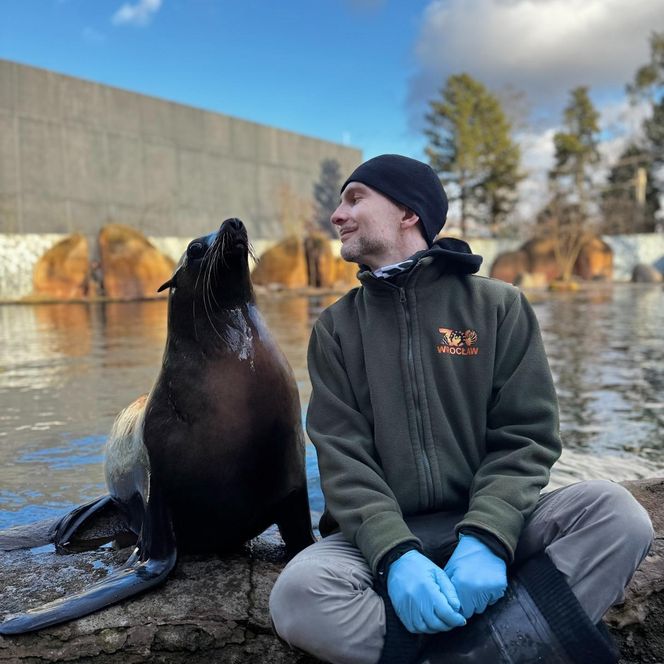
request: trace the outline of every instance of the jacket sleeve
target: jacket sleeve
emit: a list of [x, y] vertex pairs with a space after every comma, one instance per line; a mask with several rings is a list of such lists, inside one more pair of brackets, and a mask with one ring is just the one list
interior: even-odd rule
[[525, 521], [537, 502], [540, 490], [547, 484], [551, 467], [560, 455], [562, 446], [559, 434], [558, 404], [554, 386], [535, 314], [523, 294], [519, 293], [511, 303], [497, 331], [493, 389], [487, 413], [486, 454], [474, 477], [470, 490], [468, 511], [456, 528], [457, 533], [467, 528], [478, 528], [495, 536], [505, 547], [511, 561]]
[[308, 353], [308, 364], [312, 387], [312, 391], [307, 416], [307, 431], [317, 451], [322, 489], [329, 512], [339, 525], [346, 538], [360, 549], [375, 575], [382, 556], [403, 542], [412, 542], [419, 547], [420, 543], [405, 524], [397, 501], [386, 481], [374, 447], [372, 426], [360, 410], [346, 370], [341, 346], [320, 319], [313, 328]]

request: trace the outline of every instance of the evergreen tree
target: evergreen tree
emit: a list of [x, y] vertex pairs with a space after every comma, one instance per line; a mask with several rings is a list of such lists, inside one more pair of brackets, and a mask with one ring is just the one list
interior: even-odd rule
[[313, 192], [316, 209], [316, 221], [318, 226], [327, 234], [334, 236], [335, 234], [330, 223], [330, 217], [339, 204], [341, 181], [340, 165], [338, 161], [334, 159], [325, 159], [321, 161], [319, 181], [314, 184]]
[[649, 154], [651, 161], [649, 184], [659, 193], [664, 192], [664, 178], [661, 174], [664, 163], [664, 32], [653, 32], [650, 38], [650, 62], [638, 69], [632, 83], [627, 86], [628, 90], [633, 97], [648, 98], [652, 106], [652, 115], [644, 121], [645, 146]]
[[650, 39], [650, 62], [640, 67], [635, 74], [634, 81], [626, 87], [632, 96], [648, 96], [654, 101], [661, 98], [664, 91], [664, 32], [652, 32]]
[[599, 131], [599, 115], [588, 95], [588, 88], [583, 85], [572, 90], [570, 102], [564, 111], [564, 123], [566, 131], [558, 132], [554, 135], [555, 158], [555, 166], [550, 175], [556, 194], [566, 196], [570, 203], [575, 202], [583, 219], [588, 216], [590, 200], [592, 196], [592, 174], [591, 167], [599, 161], [598, 142], [597, 135]]
[[426, 152], [430, 164], [447, 186], [450, 200], [461, 200], [461, 233], [466, 235], [468, 217], [488, 225], [494, 234], [512, 211], [517, 201], [517, 185], [524, 176], [519, 171], [520, 149], [511, 139], [511, 126], [497, 98], [478, 81], [464, 73], [449, 77], [439, 99], [430, 101], [430, 112], [426, 115], [427, 127], [425, 133], [429, 141]]
[[653, 177], [653, 161], [649, 150], [631, 143], [623, 152], [612, 168], [607, 180], [607, 186], [602, 196], [601, 206], [604, 219], [603, 231], [607, 233], [628, 233], [651, 232], [655, 230], [655, 214], [659, 208], [659, 198]]
[[552, 194], [549, 202], [538, 218], [538, 234], [551, 240], [555, 258], [562, 281], [568, 281], [572, 278], [573, 268], [582, 248], [595, 230], [596, 219], [590, 217], [590, 204], [595, 198], [596, 192], [592, 180], [592, 166], [600, 160], [597, 148], [599, 127], [599, 116], [588, 95], [588, 87], [582, 86], [571, 90], [570, 100], [564, 111], [563, 120], [565, 130], [554, 134], [555, 166], [549, 173]]

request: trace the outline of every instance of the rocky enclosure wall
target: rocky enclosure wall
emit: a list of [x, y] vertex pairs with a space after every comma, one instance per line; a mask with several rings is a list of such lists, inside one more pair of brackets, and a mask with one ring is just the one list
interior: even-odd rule
[[[33, 289], [33, 269], [40, 257], [49, 249], [59, 241], [68, 236], [64, 234], [23, 234], [19, 235], [5, 234], [0, 234], [0, 302], [17, 300], [31, 294]], [[160, 251], [177, 263], [192, 238], [174, 237], [148, 237], [149, 241]], [[268, 240], [258, 240], [252, 243], [258, 257], [276, 242]], [[95, 246], [96, 238], [91, 238], [90, 243], [91, 251]]]
[[[65, 234], [0, 234], [0, 301], [16, 300], [32, 293], [32, 275], [33, 269], [39, 258], [58, 241], [64, 238]], [[660, 271], [664, 271], [664, 234], [642, 234], [634, 235], [602, 236], [614, 251], [614, 280], [619, 281], [629, 281], [633, 267], [640, 263], [656, 266]], [[499, 253], [519, 248], [521, 242], [517, 240], [499, 240], [484, 238], [468, 240], [474, 252], [485, 257], [479, 275], [488, 276], [492, 264]], [[188, 237], [153, 237], [148, 238], [158, 249], [177, 262], [189, 242], [194, 236]], [[258, 257], [275, 244], [277, 240], [258, 239], [252, 241]], [[333, 252], [338, 255], [339, 241], [332, 241]], [[90, 246], [95, 247], [95, 238], [90, 238]]]

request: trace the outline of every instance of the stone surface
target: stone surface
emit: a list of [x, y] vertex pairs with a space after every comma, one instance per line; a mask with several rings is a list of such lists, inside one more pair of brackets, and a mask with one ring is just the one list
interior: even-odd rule
[[664, 660], [664, 478], [625, 482], [622, 483], [647, 510], [651, 518], [655, 532], [655, 540], [650, 552], [635, 574], [627, 588], [624, 603], [613, 608], [606, 614], [605, 619], [621, 649], [621, 664], [661, 664]]
[[[316, 661], [286, 647], [271, 633], [268, 609], [269, 592], [284, 563], [283, 548], [275, 530], [271, 530], [237, 553], [225, 556], [187, 556], [181, 559], [166, 583], [158, 589], [68, 624], [46, 629], [34, 634], [0, 638], [0, 662], [27, 663], [65, 661], [88, 662], [94, 664], [131, 664], [148, 661], [171, 664], [209, 662], [291, 664], [311, 664]], [[622, 653], [621, 664], [664, 663], [664, 479], [650, 479], [623, 483], [650, 513], [656, 533], [656, 539], [652, 549], [627, 588], [624, 602], [610, 610], [605, 618], [620, 646]], [[0, 554], [0, 618], [11, 612], [30, 607], [84, 587], [92, 580], [101, 578], [126, 560], [130, 550], [101, 549], [97, 551], [60, 556], [50, 553], [12, 552]]]
[[523, 272], [518, 274], [513, 283], [523, 289], [537, 289], [546, 288], [548, 285], [546, 274], [538, 273]]
[[[31, 293], [33, 268], [43, 253], [59, 240], [65, 238], [68, 234], [27, 234], [0, 233], [0, 301], [17, 301]], [[664, 233], [651, 233], [628, 236], [603, 236], [603, 240], [613, 248], [613, 278], [618, 281], [630, 281], [634, 265], [640, 263], [655, 266], [664, 272]], [[469, 240], [473, 251], [485, 257], [478, 275], [489, 276], [494, 258], [514, 248], [514, 241], [484, 238]], [[162, 252], [177, 261], [194, 235], [193, 231], [190, 237], [149, 235], [149, 240]], [[276, 244], [275, 240], [257, 238], [253, 236], [252, 241], [258, 256], [262, 256], [268, 249]], [[352, 281], [357, 268], [350, 263], [338, 262], [341, 270], [348, 274], [350, 288], [356, 284]], [[336, 257], [339, 252], [339, 241], [334, 239], [331, 244]], [[215, 228], [213, 223], [207, 232]]]
[[631, 281], [635, 283], [661, 283], [664, 279], [664, 275], [656, 268], [652, 266], [644, 264], [638, 264], [633, 268]]
[[530, 268], [528, 255], [525, 251], [520, 250], [516, 251], [509, 251], [499, 254], [496, 258], [490, 270], [490, 277], [498, 279], [510, 283], [515, 284], [521, 274], [528, 273]]
[[332, 248], [330, 237], [321, 233], [313, 233], [305, 238], [304, 245], [308, 274], [308, 286], [316, 288], [337, 288], [346, 289], [360, 284], [356, 276], [358, 269], [357, 264], [350, 263], [335, 255]]
[[252, 273], [252, 282], [257, 285], [267, 286], [276, 285], [288, 288], [305, 288], [308, 284], [308, 274], [304, 246], [301, 240], [293, 236], [285, 239], [264, 253]]
[[45, 252], [36, 263], [33, 274], [33, 291], [34, 295], [60, 299], [78, 299], [86, 297], [89, 291], [90, 271], [89, 251], [87, 239], [82, 234], [73, 234], [61, 240]]
[[359, 285], [356, 275], [358, 268], [355, 263], [348, 263], [335, 254], [330, 238], [320, 233], [314, 233], [301, 240], [293, 236], [285, 239], [264, 252], [252, 273], [252, 280], [255, 285], [270, 287], [301, 289], [307, 288], [340, 289], [344, 290]]
[[334, 286], [336, 281], [336, 259], [332, 252], [330, 242], [330, 238], [322, 233], [310, 233], [304, 240], [304, 249], [306, 260], [309, 287], [330, 288]]
[[359, 267], [356, 263], [349, 262], [339, 257], [335, 257], [336, 274], [335, 287], [351, 288], [359, 286], [360, 282], [357, 278]]
[[[103, 292], [108, 298], [125, 300], [160, 297], [157, 290], [163, 283], [170, 279], [175, 267], [175, 263], [156, 249], [141, 233], [129, 227], [119, 224], [110, 224], [102, 228], [99, 234], [99, 248], [101, 260], [101, 269], [103, 276]], [[161, 296], [166, 297], [169, 291], [164, 291]]]
[[[64, 625], [45, 629], [33, 634], [0, 638], [0, 662], [49, 662], [74, 661], [107, 664], [131, 664], [148, 661], [167, 663], [249, 662], [302, 664], [315, 661], [288, 649], [272, 634], [267, 606], [269, 592], [284, 562], [284, 548], [268, 537], [253, 543], [237, 554], [223, 556], [188, 556], [181, 559], [166, 583], [157, 590]], [[24, 551], [2, 553], [0, 569], [0, 611], [2, 615], [37, 605], [84, 587], [93, 581], [104, 577], [112, 567], [119, 567], [127, 558], [131, 550], [102, 549], [98, 551], [59, 556], [49, 552], [36, 554]]]
[[521, 248], [528, 256], [529, 272], [544, 274], [548, 282], [558, 278], [560, 274], [560, 270], [558, 264], [555, 259], [554, 248], [554, 241], [547, 238], [529, 240]]
[[610, 246], [603, 240], [599, 237], [594, 237], [582, 247], [575, 265], [574, 274], [585, 280], [595, 280], [608, 281], [612, 279], [613, 275], [613, 252]]
[[[533, 275], [539, 285], [544, 283], [548, 284], [560, 278], [560, 268], [555, 256], [555, 241], [550, 238], [536, 238], [526, 242], [518, 250], [501, 253], [497, 256], [490, 270], [490, 276], [517, 285], [524, 275]], [[613, 275], [613, 252], [610, 246], [602, 239], [598, 237], [593, 237], [582, 247], [574, 267], [573, 274], [585, 280], [611, 280]]]

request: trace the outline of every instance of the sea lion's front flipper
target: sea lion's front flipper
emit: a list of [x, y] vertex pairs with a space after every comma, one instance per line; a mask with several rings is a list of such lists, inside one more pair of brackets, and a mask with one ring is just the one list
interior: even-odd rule
[[69, 553], [86, 550], [91, 550], [113, 540], [119, 540], [128, 546], [136, 541], [136, 535], [131, 533], [127, 517], [121, 507], [110, 495], [106, 495], [76, 508], [63, 517], [58, 523], [52, 540], [58, 552], [65, 552]]
[[153, 486], [151, 491], [139, 544], [125, 566], [81, 592], [67, 596], [21, 614], [15, 614], [0, 624], [0, 635], [18, 634], [34, 631], [84, 616], [129, 597], [143, 592], [164, 581], [176, 563], [176, 546], [170, 514], [158, 490]]
[[[64, 516], [13, 527], [0, 532], [0, 551], [10, 551], [47, 545], [53, 543], [59, 552], [70, 552], [80, 550], [90, 550], [118, 538], [130, 536], [130, 530], [125, 516], [120, 507], [110, 496], [106, 495], [79, 506]], [[136, 535], [129, 543], [135, 542]]]

